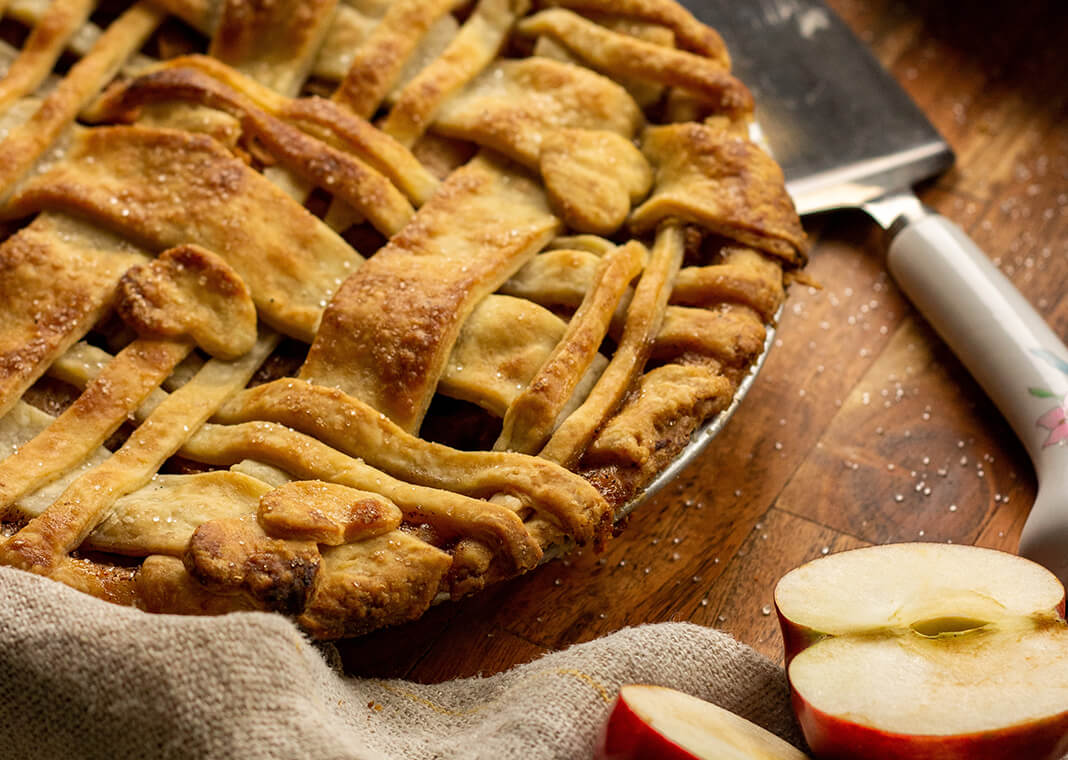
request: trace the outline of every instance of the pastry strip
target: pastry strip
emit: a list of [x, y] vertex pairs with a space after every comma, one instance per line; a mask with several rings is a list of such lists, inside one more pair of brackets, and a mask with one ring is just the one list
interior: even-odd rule
[[[48, 484], [20, 498], [6, 516], [0, 509], [0, 519], [22, 516], [31, 517], [41, 513], [56, 500], [69, 485], [86, 471], [102, 463], [112, 454], [107, 448], [99, 447], [82, 460], [75, 468], [53, 480]], [[7, 414], [0, 418], [0, 451], [8, 456], [45, 429], [54, 421], [55, 417], [24, 401], [19, 401]]]
[[337, 4], [333, 21], [319, 50], [312, 67], [312, 77], [331, 82], [338, 82], [343, 79], [351, 66], [355, 53], [380, 22], [387, 9], [386, 5], [372, 7], [369, 3], [353, 3], [346, 0]]
[[440, 181], [429, 171], [402, 145], [383, 132], [333, 102], [317, 98], [293, 100], [286, 104], [279, 115], [309, 133], [341, 150], [353, 153], [384, 174], [417, 206], [423, 205], [440, 186]]
[[[176, 58], [153, 67], [147, 74], [175, 68], [194, 69], [207, 75], [247, 98], [260, 109], [291, 124], [341, 150], [352, 153], [385, 175], [410, 199], [421, 206], [437, 188], [440, 183], [405, 147], [361, 118], [335, 103], [317, 97], [293, 99], [285, 98], [251, 79], [209, 57], [197, 55]], [[124, 96], [121, 89], [102, 98], [89, 113], [92, 121], [102, 121], [112, 105], [121, 105]], [[136, 79], [130, 86], [144, 87]]]
[[138, 127], [108, 127], [78, 131], [65, 159], [43, 174], [30, 180], [8, 206], [7, 213], [17, 217], [42, 208], [57, 208], [77, 213], [158, 249], [194, 242], [220, 255], [248, 285], [264, 321], [291, 336], [311, 342], [328, 297], [362, 259], [340, 237], [268, 181], [207, 137]]
[[476, 404], [497, 417], [503, 418], [508, 408], [553, 350], [566, 331], [567, 323], [554, 313], [529, 301], [497, 294], [482, 299], [465, 321], [448, 360], [437, 389], [439, 394]]
[[401, 526], [403, 514], [395, 504], [379, 494], [317, 480], [313, 481], [292, 481], [270, 491], [260, 499], [257, 511], [259, 521], [269, 536], [291, 540], [306, 540], [331, 546], [335, 546], [362, 541], [393, 531]]
[[526, 299], [546, 307], [565, 307], [569, 309], [577, 309], [595, 280], [601, 256], [581, 250], [559, 249], [544, 252], [533, 258], [500, 288], [500, 293]]
[[[5, 18], [13, 19], [30, 28], [39, 24], [51, 10], [53, 3], [49, 0], [10, 0], [10, 2], [0, 2]], [[80, 57], [86, 55], [102, 34], [101, 28], [91, 21], [83, 21], [66, 40], [67, 50]]]
[[197, 432], [180, 451], [183, 456], [211, 464], [225, 466], [250, 458], [278, 467], [300, 479], [320, 480], [381, 494], [401, 508], [407, 520], [416, 523], [429, 523], [449, 537], [469, 535], [500, 549], [517, 569], [528, 569], [536, 565], [541, 555], [540, 547], [529, 536], [515, 513], [508, 509], [454, 492], [405, 482], [394, 477], [307, 435], [279, 424], [268, 422], [249, 422], [235, 425], [207, 425]]
[[500, 60], [493, 63], [456, 95], [441, 105], [433, 129], [445, 135], [471, 141], [494, 149], [531, 168], [538, 168], [543, 136], [549, 132], [567, 128], [611, 131], [630, 139], [643, 124], [644, 118], [637, 104], [621, 86], [588, 69], [543, 58], [530, 58], [519, 60]]
[[[620, 16], [599, 14], [596, 18], [598, 23], [614, 31], [633, 36], [650, 43], [675, 48], [675, 36], [672, 30], [664, 26]], [[654, 108], [660, 103], [666, 88], [652, 81], [623, 76], [615, 75], [614, 79], [628, 91], [634, 99], [643, 109]], [[551, 37], [545, 36], [537, 36], [534, 46], [534, 55], [548, 57], [560, 61], [580, 66], [586, 66], [582, 59]]]
[[[672, 305], [713, 307], [725, 301], [744, 304], [756, 310], [765, 321], [770, 321], [778, 309], [784, 297], [782, 266], [776, 259], [746, 247], [730, 246], [724, 250], [722, 263], [704, 266], [683, 267], [678, 273], [670, 300]], [[537, 255], [503, 285], [498, 292], [526, 299], [547, 307], [577, 308], [593, 283], [600, 256], [580, 250], [558, 249]]]
[[[46, 374], [83, 390], [114, 358], [110, 353], [83, 341], [75, 344], [51, 364]], [[161, 386], [151, 391], [133, 413], [134, 419], [143, 420], [169, 395]]]
[[220, 0], [221, 14], [212, 37], [209, 54], [268, 87], [290, 97], [297, 95], [312, 66], [333, 19], [337, 0], [274, 0], [270, 2], [249, 2], [245, 0]]
[[298, 622], [315, 636], [326, 638], [361, 635], [384, 625], [398, 624], [418, 617], [424, 613], [438, 593], [452, 560], [448, 554], [399, 530], [362, 542], [324, 549], [318, 582]]
[[67, 75], [26, 123], [11, 131], [0, 144], [0, 198], [6, 198], [15, 185], [68, 125], [74, 120], [77, 114], [116, 73], [126, 59], [140, 48], [164, 18], [164, 14], [145, 2], [139, 2], [131, 7], [114, 21], [88, 54], [73, 66]]
[[723, 130], [695, 122], [647, 128], [642, 138], [642, 150], [657, 172], [652, 196], [631, 213], [630, 226], [636, 232], [648, 231], [666, 218], [679, 218], [698, 225], [704, 229], [775, 255], [792, 264], [803, 263], [808, 245], [793, 204], [785, 189], [782, 171], [767, 154], [751, 141], [735, 137]]
[[271, 353], [279, 340], [275, 334], [267, 332], [260, 336], [253, 350], [234, 362], [211, 360], [190, 382], [168, 397], [138, 428], [118, 451], [103, 464], [78, 478], [53, 505], [33, 519], [0, 547], [0, 563], [48, 575], [70, 551], [78, 547], [118, 498], [145, 485], [165, 460], [177, 451], [229, 396], [246, 385], [260, 363]]
[[380, 410], [409, 433], [418, 430], [464, 320], [480, 300], [495, 290], [558, 232], [560, 222], [549, 212], [543, 190], [518, 168], [484, 155], [455, 172], [432, 199], [420, 209], [410, 224], [343, 284], [324, 315], [322, 324], [300, 375], [306, 380], [341, 389]]
[[457, 4], [457, 0], [394, 0], [383, 19], [357, 51], [351, 67], [334, 94], [334, 99], [361, 117], [370, 118], [395, 84], [409, 58], [434, 21], [452, 10]]
[[566, 466], [573, 466], [596, 431], [616, 409], [634, 380], [640, 373], [651, 350], [654, 337], [659, 331], [673, 282], [682, 260], [684, 249], [682, 224], [669, 221], [661, 225], [648, 263], [629, 306], [624, 334], [611, 361], [586, 401], [560, 425], [539, 455]]
[[119, 498], [83, 544], [84, 548], [133, 556], [156, 554], [182, 555], [195, 529], [205, 522], [256, 513], [261, 497], [273, 489], [270, 485], [241, 473], [226, 471], [217, 471], [190, 475], [160, 475], [144, 486]]
[[[465, 322], [438, 386], [439, 394], [473, 403], [501, 418], [552, 352], [567, 330], [567, 322], [531, 301], [494, 294], [482, 300]], [[564, 415], [568, 414], [582, 402], [609, 361], [598, 353], [565, 406]]]
[[46, 429], [0, 463], [0, 513], [22, 496], [42, 486], [76, 466], [95, 451], [137, 408], [148, 394], [160, 384], [178, 362], [182, 360], [192, 347], [192, 343], [177, 343], [165, 340], [148, 341], [140, 340], [123, 349], [94, 379], [80, 396]]
[[206, 36], [211, 37], [219, 23], [224, 9], [224, 0], [153, 0], [154, 5], [183, 20]]
[[700, 95], [715, 103], [718, 111], [733, 114], [746, 114], [753, 110], [753, 96], [741, 81], [731, 75], [724, 61], [655, 44], [612, 31], [565, 9], [551, 9], [526, 18], [518, 24], [519, 31], [530, 36], [548, 35], [599, 70], [670, 86], [676, 86]]
[[744, 304], [756, 310], [765, 322], [770, 322], [784, 299], [782, 268], [778, 261], [749, 248], [738, 246], [732, 246], [724, 250], [722, 264], [699, 267], [685, 267], [679, 272], [671, 298], [671, 304], [686, 306], [709, 306], [718, 302], [727, 301]]
[[6, 413], [52, 362], [85, 334], [110, 306], [116, 283], [125, 268], [142, 260], [136, 253], [98, 247], [74, 225], [62, 226], [56, 215], [42, 215], [0, 245], [0, 415]]
[[674, 359], [684, 354], [690, 353], [713, 358], [725, 365], [735, 368], [748, 368], [753, 358], [762, 351], [766, 334], [763, 321], [757, 313], [747, 306], [739, 304], [723, 304], [720, 308], [710, 309], [670, 306], [666, 309], [663, 322], [650, 357], [659, 360]]
[[615, 466], [630, 469], [630, 483], [644, 483], [657, 472], [689, 442], [692, 432], [700, 422], [725, 408], [734, 392], [734, 383], [706, 367], [694, 366], [664, 365], [644, 374], [622, 409], [609, 421], [591, 444], [583, 460], [586, 467]]
[[552, 516], [579, 542], [595, 536], [605, 512], [605, 503], [598, 493], [580, 478], [555, 464], [524, 455], [504, 452], [467, 452], [426, 441], [409, 434], [362, 402], [338, 390], [285, 378], [240, 393], [215, 418], [228, 424], [260, 419], [280, 423], [312, 436], [395, 477], [424, 486], [485, 498], [501, 492], [515, 495], [522, 504]]
[[410, 148], [431, 124], [441, 104], [486, 68], [498, 54], [516, 20], [529, 6], [528, 0], [480, 0], [479, 4], [443, 53], [420, 72], [403, 88], [382, 125], [382, 130]]
[[32, 29], [18, 56], [0, 82], [0, 111], [6, 110], [11, 103], [20, 97], [33, 92], [48, 76], [70, 38], [88, 18], [94, 7], [94, 0], [54, 0]]
[[730, 69], [730, 61], [727, 49], [719, 33], [714, 29], [700, 22], [681, 4], [672, 0], [549, 0], [548, 5], [559, 6], [579, 11], [591, 11], [633, 18], [662, 25], [672, 30], [679, 47], [715, 60], [725, 69]]
[[112, 603], [127, 606], [135, 606], [137, 598], [134, 580], [135, 576], [133, 569], [126, 567], [100, 564], [89, 559], [68, 557], [64, 556], [58, 560], [50, 575], [51, 578], [77, 590]]
[[353, 155], [336, 149], [258, 108], [245, 96], [197, 69], [168, 67], [140, 77], [129, 84], [112, 108], [130, 108], [149, 102], [187, 100], [224, 111], [241, 120], [245, 131], [256, 137], [269, 152], [297, 175], [342, 199], [374, 225], [383, 235], [390, 236], [401, 230], [414, 212], [410, 204], [386, 177]]
[[188, 246], [167, 251], [152, 263], [129, 269], [119, 284], [118, 312], [141, 332], [152, 332], [164, 339], [143, 338], [133, 341], [95, 375], [82, 394], [50, 425], [0, 464], [0, 510], [11, 505], [15, 500], [72, 469], [88, 457], [129, 417], [191, 351], [194, 339], [211, 352], [231, 358], [244, 354], [254, 345], [256, 320], [249, 294], [232, 270], [214, 255]]
[[569, 322], [567, 331], [530, 383], [512, 404], [504, 417], [503, 428], [494, 448], [532, 454], [542, 448], [552, 432], [556, 421], [578, 383], [597, 354], [598, 349], [608, 330], [612, 315], [631, 281], [641, 270], [645, 254], [644, 246], [633, 241], [602, 257], [594, 282], [578, 310]]
[[137, 571], [133, 580], [136, 604], [151, 613], [199, 615], [218, 615], [236, 611], [250, 611], [264, 608], [246, 595], [240, 594], [223, 595], [209, 592], [189, 574], [180, 558], [168, 555], [152, 555], [147, 557]]

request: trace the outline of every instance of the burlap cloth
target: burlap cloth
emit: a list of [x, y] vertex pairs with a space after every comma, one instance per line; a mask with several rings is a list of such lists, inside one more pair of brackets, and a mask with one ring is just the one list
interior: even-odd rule
[[709, 700], [746, 717], [797, 744], [782, 669], [721, 632], [683, 623], [639, 626], [552, 654], [498, 675], [433, 685], [347, 678], [329, 663], [332, 648], [311, 645], [288, 620], [272, 614], [244, 613], [212, 618], [156, 616], [98, 601], [54, 582], [0, 567], [0, 758], [306, 758], [327, 759], [508, 758], [588, 758], [620, 684], [638, 682], [669, 686]]

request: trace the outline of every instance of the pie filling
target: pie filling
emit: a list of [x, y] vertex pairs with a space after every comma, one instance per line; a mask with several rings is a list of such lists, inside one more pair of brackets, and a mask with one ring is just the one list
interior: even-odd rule
[[726, 407], [757, 356], [784, 297], [784, 277], [804, 263], [807, 243], [776, 163], [749, 138], [753, 104], [718, 35], [673, 0], [293, 0], [249, 5], [242, 0], [146, 0], [106, 12], [83, 0], [12, 0], [0, 37], [26, 39], [21, 51], [0, 45], [0, 221], [0, 563], [55, 579], [95, 596], [155, 612], [207, 614], [247, 609], [280, 611], [322, 639], [349, 636], [419, 617], [441, 592], [457, 597], [537, 567], [550, 547], [606, 541], [615, 515], [684, 448], [696, 428]]

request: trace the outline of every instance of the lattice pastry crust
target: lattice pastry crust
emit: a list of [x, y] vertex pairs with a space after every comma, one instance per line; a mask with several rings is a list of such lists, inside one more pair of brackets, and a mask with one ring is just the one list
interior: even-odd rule
[[753, 104], [717, 34], [671, 0], [369, 0], [141, 0], [117, 13], [96, 9], [90, 0], [10, 0], [3, 30], [29, 33], [0, 83], [0, 215], [8, 224], [0, 259], [0, 562], [61, 581], [96, 596], [158, 612], [209, 614], [241, 609], [281, 610], [318, 638], [352, 635], [418, 617], [442, 591], [457, 597], [536, 567], [551, 546], [606, 540], [614, 514], [681, 450], [697, 426], [726, 407], [761, 347], [784, 294], [784, 273], [802, 264], [807, 244], [776, 164], [747, 137]]

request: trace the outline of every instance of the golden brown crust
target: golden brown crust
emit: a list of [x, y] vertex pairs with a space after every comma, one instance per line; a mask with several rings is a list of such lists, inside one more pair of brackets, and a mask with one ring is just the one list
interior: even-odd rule
[[665, 218], [679, 218], [777, 256], [792, 264], [803, 263], [808, 245], [792, 202], [786, 192], [781, 168], [754, 143], [702, 124], [687, 123], [647, 128], [642, 140], [642, 150], [657, 171], [653, 196], [633, 212], [630, 222], [632, 229], [638, 232], [651, 229]]
[[669, 307], [665, 312], [663, 323], [652, 352], [652, 358], [659, 360], [674, 359], [685, 354], [696, 354], [712, 358], [729, 367], [744, 368], [762, 351], [766, 334], [763, 322], [753, 310], [745, 306], [732, 304], [723, 304], [715, 310], [676, 306]]
[[365, 540], [392, 531], [400, 526], [403, 514], [397, 506], [381, 495], [320, 481], [299, 481], [286, 484], [264, 495], [260, 502], [258, 514], [260, 523], [270, 536], [292, 540], [312, 541], [333, 546]]
[[171, 66], [142, 76], [111, 96], [99, 115], [106, 116], [147, 102], [177, 100], [188, 100], [224, 110], [239, 118], [248, 136], [256, 138], [267, 152], [307, 181], [334, 193], [373, 223], [383, 234], [391, 235], [402, 229], [414, 211], [401, 193], [387, 178], [355, 156], [332, 147], [258, 108], [245, 96], [197, 69]]
[[[752, 109], [748, 92], [731, 74], [721, 39], [673, 0], [543, 0], [532, 15], [528, 1], [153, 0], [209, 37], [207, 56], [173, 24], [148, 51], [179, 58], [158, 63], [136, 52], [166, 14], [135, 4], [102, 33], [90, 23], [73, 32], [89, 9], [81, 0], [59, 0], [15, 14], [37, 28], [0, 92], [0, 217], [38, 216], [0, 246], [0, 387], [0, 450], [19, 452], [0, 461], [0, 562], [40, 573], [99, 597], [160, 612], [214, 614], [237, 609], [283, 610], [319, 638], [352, 635], [419, 616], [440, 593], [459, 596], [534, 568], [548, 551], [607, 538], [614, 513], [670, 462], [697, 426], [723, 408], [760, 351], [783, 298], [783, 266], [803, 260], [805, 241], [776, 169], [746, 138]], [[67, 38], [77, 61], [64, 79], [4, 111], [4, 102], [37, 86]], [[270, 360], [280, 339], [271, 326], [294, 338]], [[531, 452], [488, 451], [501, 423], [499, 447]]]
[[49, 217], [41, 216], [0, 245], [0, 415], [7, 412], [25, 390], [68, 348], [83, 336], [110, 306], [119, 275], [138, 258], [122, 252], [90, 247], [85, 240], [57, 235]]
[[[326, 300], [341, 279], [361, 260], [347, 244], [276, 187], [205, 136], [136, 127], [113, 127], [84, 130], [76, 136], [65, 159], [26, 184], [6, 208], [12, 216], [21, 216], [41, 208], [55, 208], [77, 213], [159, 249], [193, 242], [220, 255], [247, 284], [265, 321], [289, 334], [308, 340], [313, 336]], [[189, 226], [189, 217], [197, 218], [197, 225]]]
[[211, 521], [200, 525], [193, 533], [183, 559], [186, 569], [208, 592], [224, 595], [245, 594], [269, 608], [292, 614], [302, 611], [309, 595], [314, 588], [322, 557], [314, 541], [297, 541], [271, 538], [261, 528], [253, 514], [242, 517]]
[[22, 496], [48, 483], [78, 465], [107, 440], [186, 355], [192, 344], [141, 340], [128, 346], [104, 368], [77, 399], [61, 413], [50, 426], [0, 462], [0, 513]]
[[539, 545], [531, 537], [513, 511], [454, 492], [406, 483], [320, 442], [281, 425], [261, 422], [224, 426], [209, 426], [201, 430], [182, 448], [181, 453], [197, 461], [228, 466], [249, 458], [278, 468], [299, 478], [329, 481], [361, 490], [374, 490], [397, 504], [405, 514], [405, 518], [415, 524], [429, 523], [445, 541], [468, 535], [503, 555], [513, 569], [524, 570], [536, 565], [542, 555]]
[[[579, 477], [546, 460], [508, 452], [464, 452], [412, 436], [365, 403], [338, 390], [297, 380], [281, 380], [243, 392], [216, 417], [227, 424], [259, 419], [277, 422], [306, 433], [405, 481], [479, 498], [505, 492], [514, 495], [522, 504], [553, 517], [581, 542], [595, 537], [607, 508], [601, 498]], [[513, 516], [484, 506], [487, 516], [500, 512], [502, 520]]]
[[521, 60], [501, 60], [492, 64], [439, 110], [434, 129], [446, 135], [472, 141], [500, 152], [532, 169], [538, 166], [543, 138], [547, 134], [561, 128], [571, 128], [610, 131], [627, 138], [632, 137], [644, 122], [642, 112], [624, 89], [610, 80], [587, 69], [542, 58], [530, 58]]
[[568, 466], [574, 465], [597, 429], [614, 412], [633, 381], [643, 368], [661, 324], [673, 281], [681, 264], [684, 250], [682, 226], [668, 221], [660, 228], [650, 259], [628, 307], [624, 332], [614, 356], [588, 398], [579, 409], [560, 425], [541, 452], [541, 456]]
[[96, 526], [83, 545], [94, 550], [130, 556], [163, 554], [179, 557], [183, 555], [196, 528], [207, 522], [256, 513], [260, 499], [273, 487], [258, 479], [238, 472], [222, 470], [189, 475], [164, 474], [137, 490], [118, 499], [103, 520]]
[[539, 169], [553, 208], [570, 228], [578, 232], [610, 235], [622, 226], [634, 202], [642, 199], [650, 189], [653, 180], [652, 171], [645, 159], [630, 141], [615, 133], [602, 130], [560, 129], [544, 135], [539, 160]]
[[221, 14], [208, 53], [267, 86], [290, 96], [296, 95], [308, 74], [334, 14], [337, 0], [221, 0]]
[[[474, 403], [496, 416], [502, 418], [550, 355], [567, 331], [567, 322], [552, 312], [530, 301], [497, 294], [482, 299], [465, 322], [438, 386], [438, 394]], [[608, 361], [603, 356], [597, 355], [566, 408], [571, 411], [583, 400]]]
[[667, 0], [547, 0], [546, 5], [559, 6], [581, 11], [596, 11], [638, 19], [662, 25], [671, 29], [680, 47], [718, 61], [726, 69], [730, 69], [730, 61], [727, 49], [720, 35], [713, 29], [700, 22], [681, 4]]
[[434, 598], [451, 563], [450, 555], [400, 531], [395, 531], [377, 538], [324, 551], [319, 581], [298, 622], [314, 636], [325, 638], [360, 635], [386, 625], [393, 625], [417, 618], [427, 609]]
[[46, 150], [72, 122], [80, 109], [113, 77], [121, 64], [131, 53], [139, 48], [163, 19], [163, 14], [145, 3], [137, 3], [115, 21], [93, 47], [89, 54], [76, 63], [68, 74], [45, 100], [29, 120], [12, 131], [0, 144], [0, 197], [7, 197], [15, 185]]
[[430, 125], [437, 111], [444, 101], [469, 82], [496, 57], [516, 20], [529, 6], [528, 0], [480, 0], [479, 4], [443, 53], [405, 85], [382, 125], [382, 130], [410, 148]]
[[[90, 112], [93, 121], [105, 121], [111, 118], [124, 118], [128, 106], [143, 103], [165, 104], [167, 98], [184, 98], [199, 102], [210, 100], [220, 107], [236, 108], [243, 114], [253, 106], [294, 126], [337, 149], [352, 154], [388, 178], [413, 202], [421, 206], [439, 185], [430, 172], [397, 141], [339, 104], [317, 97], [289, 99], [211, 58], [200, 55], [187, 55], [161, 63], [125, 86], [113, 89], [96, 102]], [[173, 69], [191, 69], [215, 81], [215, 85], [186, 75], [176, 79], [160, 78], [160, 73]]]
[[259, 338], [255, 349], [235, 362], [211, 361], [189, 382], [159, 405], [139, 428], [137, 436], [131, 438], [106, 462], [76, 479], [48, 509], [34, 518], [0, 546], [0, 563], [47, 575], [72, 551], [77, 548], [119, 497], [146, 484], [163, 462], [178, 450], [230, 395], [247, 383], [255, 369], [277, 343], [273, 335]]
[[577, 310], [594, 279], [601, 255], [582, 250], [562, 248], [544, 252], [535, 257], [503, 285], [499, 292], [528, 300], [548, 307], [563, 307]]
[[0, 82], [0, 111], [4, 110], [17, 99], [33, 91], [45, 80], [69, 39], [86, 20], [95, 5], [91, 0], [66, 0], [51, 3], [45, 13], [34, 26], [17, 57]]
[[456, 0], [395, 0], [380, 23], [375, 27], [370, 36], [357, 51], [350, 69], [333, 97], [359, 116], [370, 118], [396, 82], [406, 62], [420, 40], [427, 32], [434, 21], [444, 15], [456, 4]]
[[105, 564], [87, 559], [67, 557], [52, 571], [51, 578], [83, 592], [112, 603], [127, 606], [133, 606], [138, 600], [135, 585], [135, 569], [116, 565]]
[[544, 11], [520, 21], [518, 28], [522, 33], [530, 35], [548, 35], [566, 46], [571, 53], [590, 63], [600, 71], [682, 88], [694, 92], [715, 103], [721, 112], [740, 115], [753, 111], [753, 97], [745, 85], [729, 73], [729, 64], [721, 60], [706, 57], [652, 43], [610, 30], [565, 9], [553, 9]]
[[757, 311], [765, 323], [770, 322], [784, 299], [783, 273], [780, 263], [748, 248], [732, 246], [725, 251], [722, 263], [708, 266], [686, 267], [679, 272], [672, 295], [671, 303], [684, 306], [712, 306], [723, 301], [739, 302]]
[[245, 595], [240, 594], [220, 595], [211, 593], [191, 576], [180, 558], [162, 555], [154, 555], [147, 558], [138, 569], [134, 580], [138, 603], [147, 611], [156, 613], [213, 615], [223, 614], [233, 611], [258, 609], [257, 605]]
[[477, 302], [498, 287], [557, 232], [559, 223], [550, 213], [542, 189], [517, 168], [485, 156], [456, 171], [433, 198], [415, 216], [410, 225], [344, 283], [328, 309], [300, 376], [316, 383], [338, 387], [380, 409], [407, 431], [418, 430], [463, 321]]
[[727, 379], [703, 368], [690, 366], [666, 365], [644, 374], [622, 409], [604, 428], [592, 443], [584, 458], [586, 465], [622, 464], [641, 470], [640, 477], [647, 480], [663, 466], [657, 453], [665, 448], [675, 448], [689, 440], [689, 433], [675, 430], [681, 420], [703, 420], [725, 407], [734, 389]]
[[594, 283], [583, 302], [568, 324], [568, 329], [526, 388], [512, 403], [504, 417], [502, 432], [495, 445], [496, 449], [534, 453], [544, 445], [569, 398], [593, 361], [610, 325], [611, 318], [632, 279], [640, 272], [646, 253], [640, 244], [632, 242], [604, 256], [594, 278]]
[[152, 262], [129, 269], [119, 281], [116, 309], [127, 324], [143, 336], [166, 338], [179, 341], [190, 339], [210, 354], [225, 359], [235, 359], [249, 352], [257, 340], [257, 323], [256, 312], [247, 286], [227, 263], [211, 252], [193, 244], [166, 250]]

